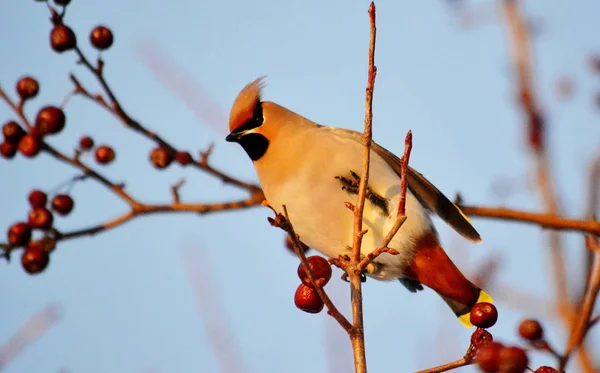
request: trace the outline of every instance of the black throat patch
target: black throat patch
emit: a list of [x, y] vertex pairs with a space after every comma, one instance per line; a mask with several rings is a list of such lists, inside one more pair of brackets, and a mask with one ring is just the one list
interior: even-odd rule
[[269, 144], [269, 140], [261, 134], [257, 133], [249, 133], [239, 139], [239, 143], [243, 148], [252, 161], [256, 161], [260, 159], [266, 152], [268, 148]]

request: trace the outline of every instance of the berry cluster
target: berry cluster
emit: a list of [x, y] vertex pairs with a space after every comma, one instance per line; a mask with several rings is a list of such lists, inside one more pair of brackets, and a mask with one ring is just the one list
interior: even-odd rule
[[[15, 246], [21, 246], [25, 247], [21, 259], [22, 266], [27, 273], [34, 274], [41, 272], [48, 266], [50, 253], [55, 249], [55, 241], [52, 237], [52, 230], [54, 222], [54, 213], [61, 216], [66, 216], [74, 209], [74, 201], [69, 195], [63, 194], [58, 194], [53, 197], [50, 203], [50, 207], [53, 212], [48, 209], [48, 199], [47, 194], [39, 190], [32, 190], [29, 195], [28, 198], [31, 209], [28, 215], [27, 222], [18, 222], [14, 224], [8, 229], [7, 236], [9, 244]], [[44, 237], [39, 240], [33, 240], [33, 230], [38, 230], [44, 233]]]
[[[324, 306], [323, 302], [309, 278], [305, 267], [301, 262], [297, 269], [297, 273], [302, 282], [297, 289], [295, 293], [294, 299], [296, 307], [308, 313], [317, 313], [321, 312]], [[328, 261], [324, 258], [320, 256], [311, 256], [307, 258], [311, 273], [316, 286], [321, 287], [325, 286], [331, 278], [332, 274], [332, 269]]]
[[[523, 348], [516, 346], [506, 346], [490, 338], [490, 339], [480, 344], [477, 348], [476, 362], [481, 371], [488, 373], [522, 373], [528, 370], [529, 359], [527, 353]], [[543, 329], [537, 320], [524, 320], [520, 325], [518, 329], [520, 336], [529, 342], [532, 347], [543, 349], [542, 346], [548, 346], [543, 339]], [[470, 320], [481, 321], [480, 325], [489, 325], [494, 323], [497, 318], [497, 314], [496, 310], [489, 307], [489, 303], [477, 304], [476, 316]], [[558, 373], [557, 369], [547, 366], [540, 366], [533, 372], [538, 373]]]

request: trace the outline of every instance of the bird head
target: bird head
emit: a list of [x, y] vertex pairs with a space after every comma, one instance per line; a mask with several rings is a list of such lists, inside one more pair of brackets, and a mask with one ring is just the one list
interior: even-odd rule
[[233, 104], [231, 109], [229, 121], [229, 128], [230, 132], [225, 141], [239, 143], [254, 162], [260, 159], [266, 152], [269, 146], [268, 132], [270, 126], [265, 114], [265, 104], [261, 99], [262, 88], [264, 87], [264, 78], [261, 77], [245, 86], [238, 95]]

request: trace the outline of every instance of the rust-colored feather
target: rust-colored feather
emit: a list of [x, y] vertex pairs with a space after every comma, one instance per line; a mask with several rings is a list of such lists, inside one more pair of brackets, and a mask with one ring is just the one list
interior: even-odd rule
[[244, 87], [238, 95], [232, 106], [231, 113], [230, 111], [229, 128], [230, 132], [232, 132], [252, 118], [256, 106], [260, 104], [261, 100], [261, 93], [264, 86], [264, 77], [260, 77]]
[[[467, 280], [443, 250], [434, 234], [428, 234], [423, 237], [417, 242], [415, 259], [407, 269], [407, 275], [411, 278], [418, 281], [434, 290], [444, 298], [455, 302], [464, 306], [465, 310], [470, 309], [478, 300], [480, 293], [480, 289]], [[454, 311], [462, 311], [455, 308]], [[454, 308], [452, 304], [448, 303]]]

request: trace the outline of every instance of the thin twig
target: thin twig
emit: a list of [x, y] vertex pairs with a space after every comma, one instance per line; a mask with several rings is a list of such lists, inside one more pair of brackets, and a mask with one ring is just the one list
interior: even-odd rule
[[353, 330], [353, 326], [337, 308], [333, 303], [323, 288], [323, 286], [316, 281], [313, 273], [297, 234], [295, 232], [287, 211], [287, 207], [283, 204], [284, 215], [276, 213], [275, 219], [269, 217], [269, 221], [272, 225], [280, 228], [287, 232], [293, 245], [292, 246], [306, 272], [308, 278], [310, 282], [320, 298], [328, 309], [328, 314], [333, 317], [348, 334], [351, 334]]
[[362, 272], [359, 268], [362, 238], [366, 232], [362, 228], [363, 213], [368, 182], [372, 136], [372, 105], [374, 85], [377, 70], [374, 63], [374, 59], [376, 36], [376, 11], [374, 2], [371, 2], [368, 12], [370, 21], [370, 34], [368, 64], [368, 78], [365, 103], [365, 118], [363, 138], [363, 158], [362, 171], [358, 194], [358, 200], [354, 210], [354, 239], [350, 266], [347, 271], [351, 287], [351, 299], [353, 319], [353, 332], [350, 337], [352, 343], [356, 373], [366, 373], [367, 369], [364, 336], [362, 297]]
[[412, 147], [412, 131], [409, 130], [405, 138], [405, 146], [404, 153], [401, 164], [401, 178], [400, 193], [397, 216], [396, 220], [393, 226], [380, 244], [378, 248], [370, 253], [361, 260], [358, 267], [361, 272], [365, 270], [368, 265], [380, 255], [385, 252], [394, 255], [398, 255], [399, 251], [387, 247], [406, 220], [405, 212], [407, 187], [407, 176], [408, 164]]
[[545, 213], [535, 213], [517, 210], [501, 207], [492, 207], [472, 206], [460, 205], [461, 210], [467, 215], [471, 217], [476, 217], [496, 219], [507, 221], [512, 221], [520, 223], [525, 223], [534, 224], [549, 229], [571, 231], [579, 231], [589, 233], [596, 235], [600, 235], [600, 222], [592, 220], [582, 220], [565, 218], [555, 214]]
[[463, 358], [460, 359], [450, 363], [445, 364], [435, 367], [428, 369], [422, 370], [415, 373], [439, 373], [444, 372], [468, 365], [473, 364], [473, 361], [467, 359], [463, 357]]

